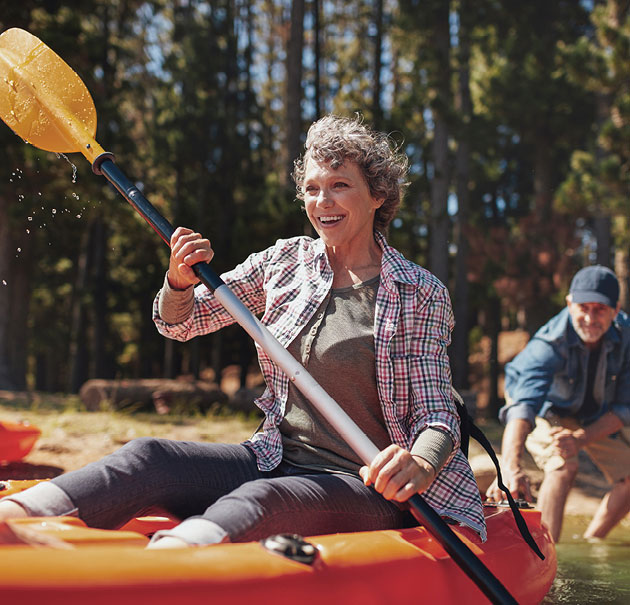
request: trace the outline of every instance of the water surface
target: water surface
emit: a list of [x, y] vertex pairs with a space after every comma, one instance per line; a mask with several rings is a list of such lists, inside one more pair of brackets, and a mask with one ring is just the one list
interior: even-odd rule
[[630, 522], [628, 518], [610, 534], [606, 540], [596, 543], [589, 543], [581, 537], [590, 519], [573, 515], [565, 517], [561, 539], [557, 545], [558, 571], [550, 592], [543, 601], [543, 605], [570, 604], [581, 605], [630, 604]]

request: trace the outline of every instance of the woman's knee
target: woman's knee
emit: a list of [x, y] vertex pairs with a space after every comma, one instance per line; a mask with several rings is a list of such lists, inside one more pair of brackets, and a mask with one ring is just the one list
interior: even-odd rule
[[151, 465], [154, 464], [164, 464], [165, 460], [170, 457], [170, 449], [168, 446], [169, 442], [168, 440], [152, 437], [142, 437], [131, 440], [113, 454], [138, 463]]

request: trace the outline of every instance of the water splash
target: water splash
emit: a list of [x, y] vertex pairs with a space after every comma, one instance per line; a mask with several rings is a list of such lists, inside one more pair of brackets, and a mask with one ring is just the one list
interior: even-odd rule
[[77, 171], [77, 167], [69, 160], [67, 156], [62, 153], [60, 153], [56, 152], [56, 156], [59, 158], [63, 158], [64, 159], [71, 165], [72, 169], [72, 183], [74, 184], [76, 183]]

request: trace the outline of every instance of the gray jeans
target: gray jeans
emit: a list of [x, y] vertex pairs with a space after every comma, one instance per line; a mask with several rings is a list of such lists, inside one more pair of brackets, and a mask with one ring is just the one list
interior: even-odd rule
[[[355, 476], [311, 471], [283, 462], [274, 471], [264, 472], [258, 470], [253, 452], [245, 445], [214, 444], [149, 438], [140, 438], [132, 441], [112, 454], [79, 470], [67, 473], [51, 481], [67, 495], [80, 518], [89, 526], [109, 529], [118, 528], [133, 517], [149, 513], [153, 507], [161, 507], [184, 521], [165, 534], [177, 536], [191, 543], [204, 544], [225, 541], [239, 542], [260, 539], [276, 533], [294, 533], [305, 535], [398, 528], [409, 525], [410, 515], [385, 499]], [[31, 515], [38, 515], [38, 506], [28, 499], [28, 489], [24, 494], [24, 502]], [[40, 502], [41, 510], [50, 515], [50, 507]], [[20, 503], [20, 493], [10, 498]], [[66, 514], [67, 508], [56, 514]]]

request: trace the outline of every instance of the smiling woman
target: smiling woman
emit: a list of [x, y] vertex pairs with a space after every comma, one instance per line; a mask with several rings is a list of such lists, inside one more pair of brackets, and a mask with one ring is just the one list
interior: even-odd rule
[[[30, 514], [74, 511], [91, 526], [114, 528], [148, 506], [160, 506], [183, 519], [181, 525], [155, 535], [151, 547], [250, 540], [281, 532], [311, 534], [403, 527], [414, 520], [398, 504], [421, 492], [439, 514], [471, 528], [484, 541], [486, 532], [478, 490], [470, 467], [460, 449], [459, 419], [452, 396], [447, 352], [453, 320], [447, 289], [429, 272], [411, 262], [387, 244], [385, 233], [397, 210], [405, 184], [407, 162], [386, 135], [372, 131], [359, 120], [326, 115], [309, 129], [304, 156], [297, 161], [294, 174], [299, 195], [319, 238], [297, 237], [277, 242], [222, 276], [225, 283], [286, 349], [300, 362], [374, 443], [378, 452], [368, 465], [346, 442], [328, 416], [322, 415], [262, 348], [258, 354], [268, 390], [255, 402], [266, 415], [262, 431], [239, 445], [180, 443], [154, 439], [135, 440], [102, 461], [57, 478], [37, 490], [28, 490], [12, 500]], [[192, 266], [210, 261], [214, 254], [210, 242], [192, 230], [180, 227], [172, 233], [170, 266], [154, 307], [154, 321], [162, 334], [182, 341], [216, 330], [235, 321], [211, 289], [201, 284]], [[118, 505], [103, 511], [99, 505], [103, 490], [116, 491]], [[181, 490], [165, 489], [174, 482], [186, 484]]]
[[[399, 193], [391, 200], [373, 188], [372, 171], [359, 158], [377, 158], [373, 166], [396, 165], [395, 154], [384, 137], [362, 126], [341, 139], [340, 152], [327, 162], [334, 171], [347, 164], [362, 167], [371, 193], [357, 202], [374, 208], [373, 239], [366, 238], [366, 258], [379, 248], [380, 272], [373, 278], [346, 288], [333, 288], [334, 272], [325, 241], [301, 237], [280, 241], [266, 251], [251, 256], [222, 279], [207, 264], [213, 254], [209, 241], [187, 228], [174, 229], [115, 165], [111, 152], [90, 157], [96, 143], [84, 128], [69, 128], [63, 120], [64, 132], [92, 163], [94, 173], [104, 175], [172, 248], [168, 274], [154, 307], [154, 318], [161, 332], [173, 338], [186, 339], [237, 322], [256, 340], [267, 390], [256, 402], [266, 415], [263, 431], [238, 446], [139, 438], [100, 461], [1, 501], [0, 520], [33, 515], [78, 515], [93, 526], [114, 527], [147, 508], [160, 507], [185, 520], [170, 532], [157, 532], [148, 546], [156, 548], [248, 540], [275, 532], [321, 533], [403, 527], [409, 516], [396, 503], [407, 502], [416, 520], [425, 525], [482, 591], [495, 602], [515, 602], [498, 580], [442, 520], [438, 513], [474, 530], [477, 539], [485, 540], [486, 528], [472, 471], [459, 448], [459, 421], [453, 399], [446, 351], [453, 321], [446, 288], [425, 270], [409, 262], [388, 245], [383, 234], [399, 201]], [[24, 40], [38, 50], [28, 61], [64, 62], [28, 32], [14, 36], [0, 38], [12, 44]], [[32, 96], [41, 111], [60, 106], [72, 118], [71, 98]], [[340, 402], [340, 406], [304, 368], [308, 365]], [[346, 213], [329, 215], [328, 222], [344, 222]], [[79, 77], [67, 68], [65, 74], [84, 90]], [[336, 254], [336, 266], [347, 269], [351, 264]], [[307, 152], [318, 147], [310, 131]], [[401, 171], [391, 170], [389, 176], [398, 179]], [[352, 123], [338, 117], [338, 127]], [[191, 286], [200, 280], [203, 285], [194, 292]], [[360, 380], [348, 380], [354, 371]]]

